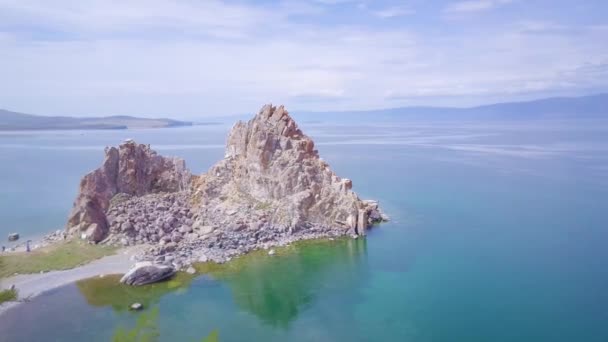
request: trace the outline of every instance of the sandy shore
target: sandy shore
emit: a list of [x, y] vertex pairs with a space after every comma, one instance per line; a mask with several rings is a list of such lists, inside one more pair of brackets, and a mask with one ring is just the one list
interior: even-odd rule
[[[101, 258], [85, 265], [68, 270], [54, 271], [38, 274], [29, 274], [19, 275], [4, 279], [0, 279], [0, 288], [3, 289], [9, 288], [14, 285], [18, 291], [20, 300], [31, 299], [45, 292], [80, 280], [107, 274], [118, 274], [125, 273], [136, 263], [130, 259], [137, 251], [138, 247], [132, 247], [118, 251], [117, 254]], [[12, 307], [21, 303], [19, 302], [10, 302], [0, 305], [0, 315]]]

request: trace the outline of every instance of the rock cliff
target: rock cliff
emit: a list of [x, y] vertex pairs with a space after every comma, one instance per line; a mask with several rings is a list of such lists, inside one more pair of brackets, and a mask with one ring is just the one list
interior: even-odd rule
[[68, 232], [82, 234], [82, 237], [94, 242], [99, 242], [109, 234], [109, 227], [106, 215], [112, 200], [117, 194], [136, 196], [141, 196], [152, 193], [174, 192], [184, 190], [189, 186], [191, 175], [182, 159], [160, 156], [147, 145], [138, 144], [129, 139], [117, 148], [113, 147], [106, 148], [104, 161], [101, 167], [84, 176], [80, 183], [79, 191], [71, 214], [68, 220]]
[[295, 231], [313, 226], [321, 226], [354, 231], [363, 234], [369, 223], [366, 219], [358, 220], [359, 210], [367, 211], [367, 203], [360, 200], [352, 190], [352, 181], [338, 177], [320, 157], [312, 140], [302, 132], [284, 108], [265, 105], [253, 119], [246, 123], [240, 122], [233, 127], [229, 135], [224, 159], [216, 164], [194, 187], [195, 196], [201, 199], [200, 206], [204, 215], [200, 215], [200, 222], [214, 221], [214, 213], [222, 213], [235, 211], [247, 212], [253, 209], [264, 216], [272, 226]]
[[175, 255], [188, 256], [187, 262], [209, 258], [217, 261], [258, 248], [287, 243], [301, 239], [352, 234], [363, 235], [371, 224], [385, 219], [375, 201], [363, 201], [352, 191], [352, 181], [338, 177], [320, 157], [312, 140], [302, 132], [284, 108], [266, 105], [247, 123], [239, 122], [233, 127], [228, 137], [225, 156], [206, 173], [192, 177], [183, 160], [159, 156], [147, 146], [128, 141], [116, 148], [107, 148], [103, 165], [83, 178], [73, 211], [68, 222], [68, 231], [94, 242], [151, 245], [150, 254], [171, 260]]

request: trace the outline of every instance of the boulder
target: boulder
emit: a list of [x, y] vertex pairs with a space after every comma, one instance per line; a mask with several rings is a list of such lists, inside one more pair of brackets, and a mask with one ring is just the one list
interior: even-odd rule
[[139, 263], [121, 278], [120, 282], [127, 285], [138, 286], [159, 282], [168, 279], [173, 276], [176, 272], [174, 268], [170, 266], [154, 264], [150, 262], [146, 262], [142, 263]]
[[136, 311], [139, 311], [143, 309], [143, 305], [140, 303], [133, 303], [132, 305], [131, 303], [130, 310]]
[[180, 233], [184, 234], [191, 233], [193, 231], [192, 227], [191, 227], [187, 225], [182, 225], [179, 230]]

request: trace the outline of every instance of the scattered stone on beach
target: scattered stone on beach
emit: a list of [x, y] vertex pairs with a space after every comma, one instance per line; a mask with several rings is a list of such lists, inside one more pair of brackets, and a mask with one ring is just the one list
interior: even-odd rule
[[20, 237], [21, 236], [17, 233], [10, 233], [8, 236], [8, 241], [10, 242], [17, 241]]
[[268, 255], [272, 256], [273, 255], [276, 253], [274, 249], [271, 249], [268, 253]]
[[139, 311], [143, 309], [143, 305], [140, 303], [133, 303], [132, 305], [131, 303], [130, 310], [136, 311]]
[[176, 271], [173, 267], [165, 265], [154, 264], [150, 262], [142, 262], [137, 264], [121, 278], [120, 282], [132, 286], [139, 286], [159, 282], [168, 279], [174, 275]]
[[191, 274], [196, 274], [196, 269], [194, 267], [190, 266], [189, 266], [186, 271], [186, 273]]

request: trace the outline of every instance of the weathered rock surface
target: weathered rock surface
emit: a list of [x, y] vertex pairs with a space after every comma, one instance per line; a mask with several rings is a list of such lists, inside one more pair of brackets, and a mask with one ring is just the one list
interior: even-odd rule
[[139, 286], [159, 282], [168, 279], [174, 275], [176, 271], [173, 267], [165, 265], [159, 265], [148, 262], [143, 262], [138, 264], [121, 278], [120, 282], [132, 286]]
[[361, 235], [373, 224], [386, 218], [380, 210], [378, 202], [361, 200], [352, 190], [352, 180], [338, 177], [320, 157], [312, 140], [302, 132], [284, 108], [267, 105], [251, 121], [237, 123], [229, 134], [225, 157], [204, 174], [192, 177], [182, 160], [159, 156], [147, 146], [128, 141], [116, 148], [108, 148], [103, 166], [83, 178], [73, 212], [68, 222], [68, 232], [84, 236], [94, 242], [123, 245], [146, 244], [150, 246], [142, 259], [173, 266], [178, 269], [185, 268], [192, 262], [203, 260], [221, 262], [254, 249], [266, 249], [304, 239]]
[[117, 148], [111, 147], [105, 150], [106, 155], [102, 167], [88, 174], [81, 180], [79, 192], [71, 215], [68, 221], [68, 231], [73, 234], [82, 234], [91, 241], [98, 242], [105, 238], [109, 231], [105, 212], [109, 209], [111, 198], [120, 193], [135, 196], [142, 196], [150, 193], [173, 192], [187, 189], [191, 175], [187, 169], [183, 160], [176, 158], [169, 158], [158, 155], [147, 145], [138, 144], [132, 141], [128, 140]]
[[[249, 211], [252, 207], [270, 226], [286, 228], [292, 232], [314, 225], [354, 231], [364, 231], [369, 224], [366, 220], [358, 219], [361, 210], [369, 211], [367, 203], [360, 200], [352, 190], [352, 181], [338, 177], [330, 168], [328, 164], [320, 158], [312, 140], [302, 132], [284, 108], [267, 105], [248, 123], [239, 122], [233, 128], [229, 136], [224, 160], [218, 163], [203, 177], [193, 187], [195, 198], [200, 198], [201, 213], [196, 220], [213, 223], [216, 216], [228, 216], [235, 212]], [[243, 222], [248, 228], [258, 222]]]

